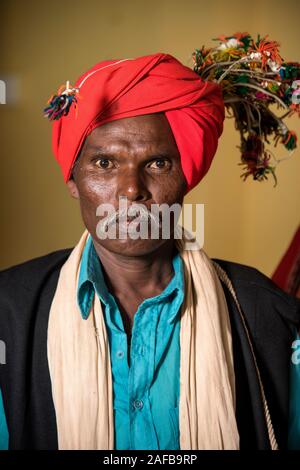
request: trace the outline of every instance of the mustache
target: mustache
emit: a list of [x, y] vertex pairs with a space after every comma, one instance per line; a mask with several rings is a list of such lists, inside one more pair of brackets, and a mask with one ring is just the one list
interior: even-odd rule
[[160, 222], [160, 218], [159, 215], [154, 214], [143, 205], [133, 204], [127, 208], [121, 209], [122, 210], [117, 210], [111, 213], [100, 222], [104, 230], [108, 229], [112, 225], [119, 223], [120, 219], [123, 219], [123, 221], [127, 221], [129, 219], [133, 220], [138, 219], [141, 223], [146, 222], [151, 222], [155, 226], [159, 226]]

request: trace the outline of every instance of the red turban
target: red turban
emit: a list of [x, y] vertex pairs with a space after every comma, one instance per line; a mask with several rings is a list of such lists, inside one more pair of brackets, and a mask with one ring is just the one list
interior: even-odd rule
[[182, 169], [187, 182], [187, 193], [201, 180], [208, 170], [217, 149], [218, 139], [223, 130], [224, 112], [224, 104], [220, 87], [212, 82], [204, 81], [193, 71], [168, 54], [157, 53], [133, 59], [115, 61], [104, 61], [97, 64], [79, 78], [74, 86], [80, 89], [77, 108], [72, 105], [68, 114], [53, 122], [53, 149], [66, 181], [70, 178], [72, 167], [86, 137], [95, 128], [107, 122], [127, 117], [164, 112], [170, 124], [181, 158]]

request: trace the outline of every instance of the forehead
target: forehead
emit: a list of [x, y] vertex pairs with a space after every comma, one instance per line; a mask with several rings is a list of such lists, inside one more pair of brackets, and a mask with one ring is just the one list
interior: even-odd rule
[[101, 146], [101, 147], [108, 146], [158, 146], [175, 150], [177, 148], [172, 131], [167, 119], [163, 113], [159, 113], [119, 119], [102, 125], [94, 129], [85, 141], [85, 148]]

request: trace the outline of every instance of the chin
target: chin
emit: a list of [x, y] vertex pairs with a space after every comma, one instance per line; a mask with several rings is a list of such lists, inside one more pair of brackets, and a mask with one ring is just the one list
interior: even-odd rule
[[149, 239], [140, 239], [134, 240], [129, 238], [127, 239], [103, 240], [98, 240], [99, 245], [101, 245], [106, 249], [117, 254], [128, 256], [141, 256], [149, 254], [156, 250], [169, 240], [162, 239], [155, 239], [157, 240]]

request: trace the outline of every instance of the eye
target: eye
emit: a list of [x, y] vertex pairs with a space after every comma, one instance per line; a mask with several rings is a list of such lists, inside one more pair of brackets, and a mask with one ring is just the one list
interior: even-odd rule
[[113, 164], [112, 161], [107, 158], [99, 158], [95, 163], [97, 164], [95, 165], [102, 169], [109, 169], [113, 168]]
[[149, 166], [149, 167], [154, 169], [155, 170], [165, 170], [170, 168], [171, 164], [171, 162], [166, 158], [156, 158]]

